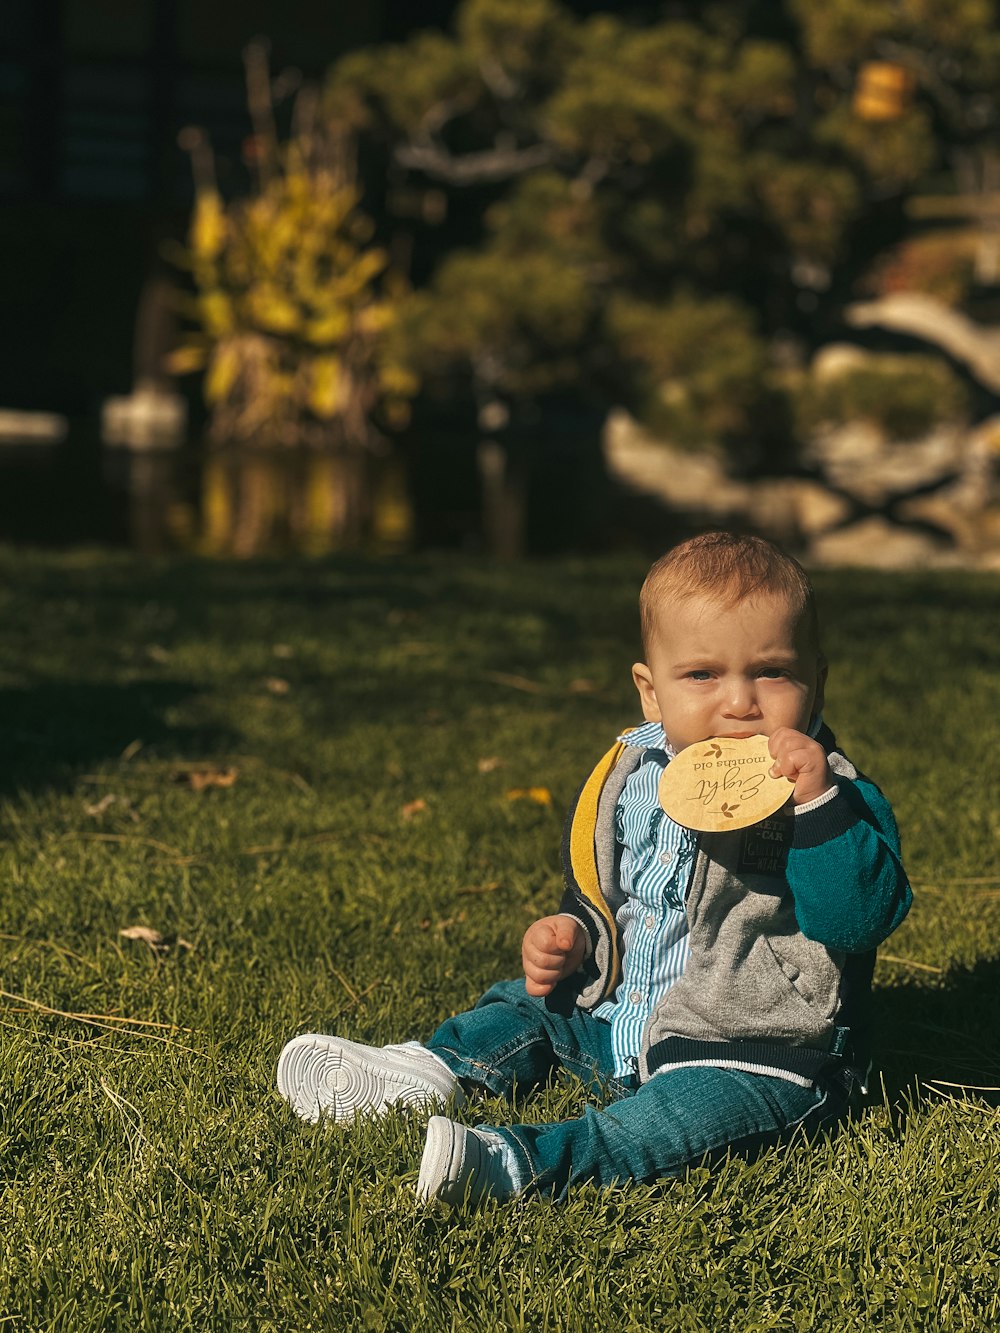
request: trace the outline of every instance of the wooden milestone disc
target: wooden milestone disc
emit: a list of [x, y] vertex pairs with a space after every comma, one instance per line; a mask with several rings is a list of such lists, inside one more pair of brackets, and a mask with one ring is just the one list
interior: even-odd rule
[[709, 832], [745, 828], [772, 815], [786, 803], [791, 795], [795, 783], [783, 777], [775, 778], [769, 775], [773, 763], [766, 736], [757, 735], [747, 738], [713, 738], [690, 746], [679, 752], [666, 767], [659, 783], [658, 795], [661, 806], [674, 821], [688, 828]]

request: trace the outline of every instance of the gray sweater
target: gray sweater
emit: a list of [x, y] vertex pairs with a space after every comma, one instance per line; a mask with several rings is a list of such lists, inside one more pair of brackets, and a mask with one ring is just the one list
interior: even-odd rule
[[[835, 798], [799, 816], [781, 813], [747, 829], [699, 834], [695, 860], [685, 897], [690, 953], [683, 975], [671, 986], [651, 1015], [641, 1043], [640, 1076], [644, 1080], [665, 1069], [698, 1064], [738, 1068], [808, 1083], [834, 1063], [863, 1076], [868, 1063], [868, 1014], [875, 947], [904, 920], [912, 895], [900, 859], [899, 838], [891, 808], [878, 788], [855, 769], [824, 726], [816, 738], [825, 746], [838, 790]], [[615, 914], [624, 901], [619, 875], [621, 849], [615, 837], [615, 809], [626, 780], [639, 762], [641, 751], [619, 742], [602, 758], [577, 795], [567, 818], [562, 848], [566, 888], [560, 910], [576, 917], [587, 931], [593, 949], [582, 971], [562, 985], [562, 996], [589, 1010], [613, 993], [621, 972]]]

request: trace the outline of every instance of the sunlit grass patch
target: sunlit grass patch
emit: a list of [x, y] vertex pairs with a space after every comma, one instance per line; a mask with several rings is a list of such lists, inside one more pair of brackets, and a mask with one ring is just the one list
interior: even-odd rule
[[[376, 1043], [423, 1036], [517, 966], [523, 927], [558, 901], [560, 816], [587, 768], [619, 728], [637, 720], [627, 668], [638, 653], [635, 597], [643, 566], [631, 558], [497, 568], [453, 558], [240, 565], [20, 554], [1, 557], [0, 715], [6, 746], [0, 805], [0, 1315], [13, 1329], [112, 1329], [986, 1329], [997, 1325], [1000, 966], [1000, 727], [996, 711], [998, 578], [967, 575], [823, 574], [818, 581], [831, 669], [827, 718], [851, 755], [893, 799], [917, 896], [911, 916], [886, 947], [875, 978], [883, 1072], [867, 1110], [834, 1139], [694, 1172], [683, 1181], [446, 1214], [412, 1202], [423, 1132], [411, 1115], [342, 1129], [298, 1123], [274, 1089], [274, 1061], [288, 1036], [318, 1027]], [[569, 1079], [557, 1082], [517, 1113], [536, 1120], [579, 1113], [588, 1095]], [[461, 1110], [469, 1123], [507, 1113], [491, 1100]], [[553, 804], [509, 793], [547, 789]]]

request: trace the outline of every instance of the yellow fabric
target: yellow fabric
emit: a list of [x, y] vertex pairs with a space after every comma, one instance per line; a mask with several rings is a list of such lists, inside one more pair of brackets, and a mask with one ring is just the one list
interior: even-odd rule
[[613, 915], [601, 891], [594, 842], [594, 834], [600, 797], [607, 778], [615, 767], [624, 748], [623, 743], [617, 741], [598, 763], [582, 789], [574, 812], [570, 835], [570, 862], [574, 878], [584, 896], [604, 917], [608, 925], [611, 943], [611, 967], [609, 973], [609, 985], [613, 985], [617, 978], [619, 963], [616, 926]]

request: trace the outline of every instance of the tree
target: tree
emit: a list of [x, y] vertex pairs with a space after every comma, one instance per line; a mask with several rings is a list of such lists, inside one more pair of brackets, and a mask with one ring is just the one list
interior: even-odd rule
[[621, 401], [682, 439], [723, 444], [748, 465], [766, 466], [775, 435], [769, 349], [777, 335], [807, 343], [828, 333], [873, 257], [905, 232], [905, 197], [958, 147], [970, 151], [997, 134], [995, 88], [1000, 46], [991, 0], [843, 0], [671, 5], [669, 18], [622, 18], [610, 12], [579, 18], [553, 0], [464, 0], [452, 34], [420, 33], [403, 44], [350, 55], [332, 69], [324, 102], [331, 120], [356, 132], [387, 168], [387, 208], [408, 213], [416, 252], [436, 255], [397, 328], [399, 355], [425, 381], [476, 404], [485, 425], [516, 419], [519, 409], [560, 386], [607, 401]]

